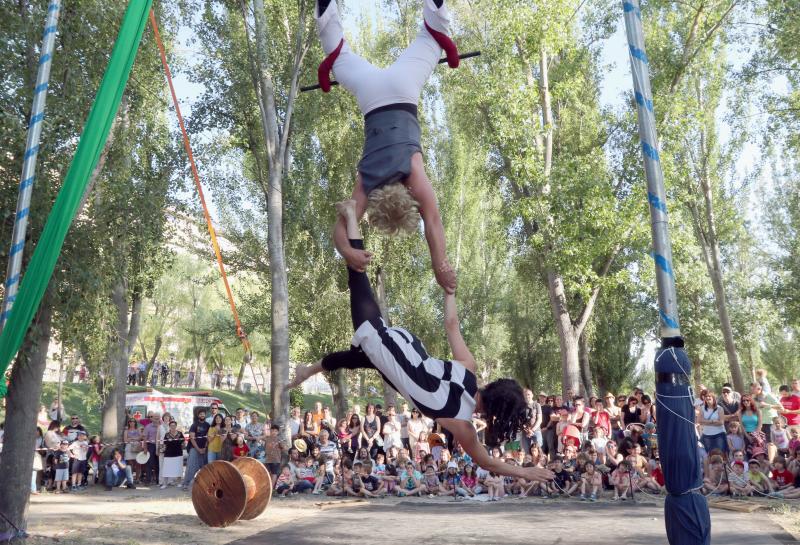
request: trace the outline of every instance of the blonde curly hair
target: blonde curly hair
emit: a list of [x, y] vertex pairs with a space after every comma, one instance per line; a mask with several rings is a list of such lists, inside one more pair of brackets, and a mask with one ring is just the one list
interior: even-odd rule
[[420, 220], [419, 205], [402, 182], [394, 182], [380, 187], [369, 193], [367, 208], [369, 223], [383, 233], [393, 236], [399, 234], [410, 234], [416, 231]]

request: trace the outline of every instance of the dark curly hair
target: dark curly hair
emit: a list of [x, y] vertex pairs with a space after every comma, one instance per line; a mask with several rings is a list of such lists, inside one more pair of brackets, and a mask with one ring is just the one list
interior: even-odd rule
[[527, 407], [522, 389], [517, 382], [511, 379], [505, 378], [494, 381], [479, 391], [487, 426], [485, 433], [486, 443], [490, 447], [498, 445], [505, 441], [513, 440], [517, 432], [524, 425]]

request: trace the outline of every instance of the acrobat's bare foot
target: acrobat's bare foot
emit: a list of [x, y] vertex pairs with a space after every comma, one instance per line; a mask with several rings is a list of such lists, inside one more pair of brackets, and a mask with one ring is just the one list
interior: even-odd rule
[[356, 201], [353, 199], [348, 199], [339, 202], [335, 204], [336, 209], [338, 214], [345, 218], [346, 220], [355, 219], [356, 215]]
[[299, 366], [298, 365], [295, 371], [295, 376], [284, 388], [285, 391], [295, 388], [313, 375], [321, 370], [321, 364], [315, 364], [317, 365]]

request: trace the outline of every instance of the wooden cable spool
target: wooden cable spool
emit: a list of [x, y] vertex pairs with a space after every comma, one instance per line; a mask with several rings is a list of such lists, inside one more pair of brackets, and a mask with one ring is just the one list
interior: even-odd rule
[[259, 516], [268, 506], [272, 492], [272, 485], [270, 476], [264, 465], [252, 458], [237, 458], [234, 462], [216, 461], [206, 465], [196, 474], [192, 490], [192, 502], [199, 518], [207, 525], [213, 527], [225, 527], [241, 519], [250, 520]]

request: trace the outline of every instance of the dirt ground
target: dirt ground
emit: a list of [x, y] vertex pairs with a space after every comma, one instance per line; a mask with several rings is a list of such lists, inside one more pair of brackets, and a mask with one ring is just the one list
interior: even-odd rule
[[[365, 543], [353, 529], [364, 528], [364, 520], [374, 521], [373, 539], [367, 539], [366, 543], [399, 544], [430, 542], [439, 545], [473, 543], [491, 544], [542, 543], [652, 545], [666, 542], [663, 524], [663, 499], [643, 498], [635, 504], [604, 501], [589, 505], [574, 499], [545, 500], [536, 498], [508, 499], [495, 503], [471, 501], [454, 502], [452, 498], [420, 499], [386, 498], [364, 502], [305, 495], [273, 500], [263, 515], [253, 521], [241, 521], [225, 529], [207, 528], [196, 516], [188, 493], [172, 488], [166, 490], [148, 489], [104, 491], [100, 487], [76, 494], [32, 496], [28, 523], [29, 543], [36, 545], [69, 544], [162, 545], [249, 545], [264, 544]], [[770, 507], [750, 514], [712, 509], [712, 543], [720, 545], [786, 545], [800, 542], [800, 502], [788, 503], [771, 502]]]

